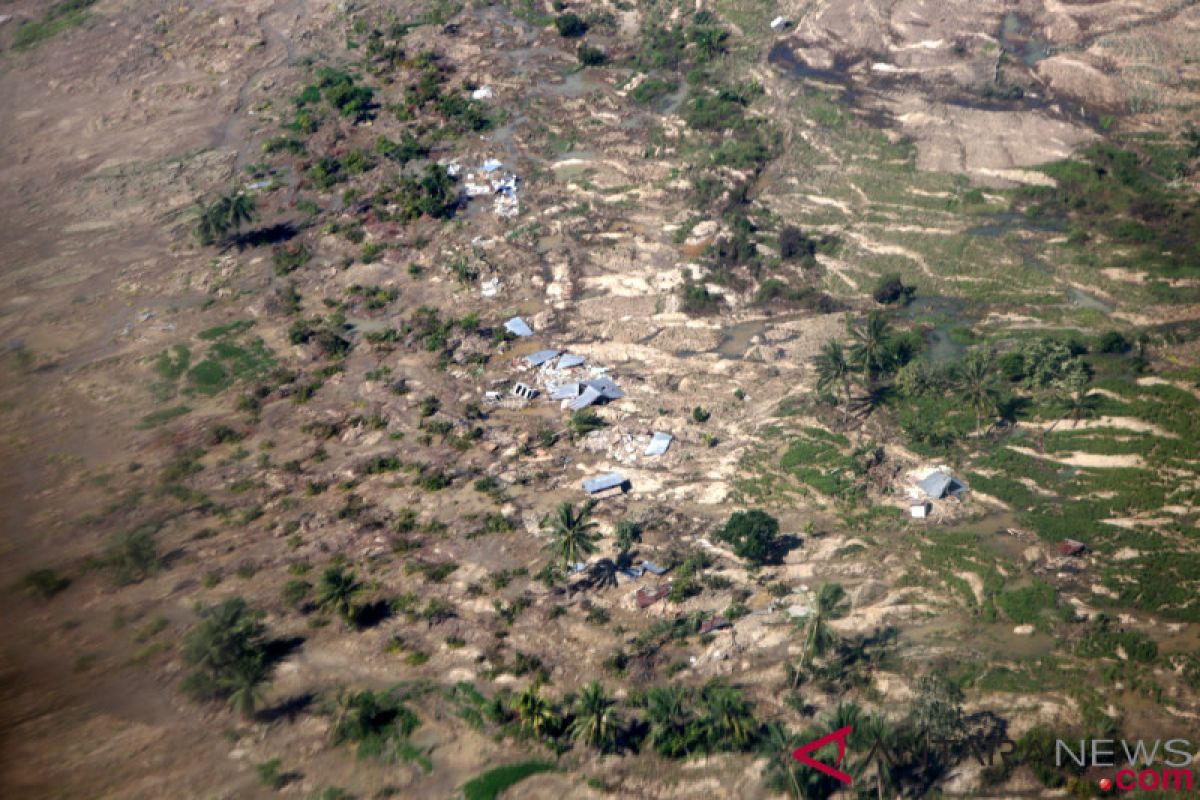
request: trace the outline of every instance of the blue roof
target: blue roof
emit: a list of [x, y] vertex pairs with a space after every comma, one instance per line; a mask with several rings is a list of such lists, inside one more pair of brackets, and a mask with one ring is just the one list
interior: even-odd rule
[[560, 385], [553, 389], [549, 397], [554, 400], [563, 400], [576, 398], [580, 394], [581, 388], [580, 383], [569, 383]]
[[483, 170], [489, 173], [501, 168], [503, 163], [498, 160], [493, 158], [485, 161], [482, 166]]
[[670, 434], [661, 432], [655, 432], [649, 445], [643, 454], [648, 456], [652, 456], [665, 454], [671, 443], [673, 438]]
[[594, 494], [600, 492], [610, 489], [623, 486], [627, 483], [626, 479], [619, 473], [615, 472], [585, 480], [582, 485], [584, 490], [590, 494]]
[[568, 407], [572, 410], [580, 410], [589, 406], [600, 400], [603, 396], [599, 390], [592, 386], [588, 385], [584, 390]]
[[564, 354], [559, 360], [557, 366], [558, 369], [565, 369], [581, 365], [585, 362], [585, 358], [583, 356], [571, 354]]
[[597, 389], [605, 399], [612, 400], [623, 398], [626, 394], [611, 379], [605, 378], [584, 381], [585, 385]]
[[967, 490], [963, 484], [945, 472], [935, 471], [917, 484], [927, 496], [939, 500], [949, 494], [955, 495]]
[[549, 361], [558, 355], [561, 351], [553, 349], [548, 349], [536, 352], [525, 357], [526, 361], [533, 366], [539, 366]]
[[640, 566], [647, 572], [649, 572], [655, 575], [661, 575], [668, 571], [664, 568], [659, 566], [655, 563], [650, 561], [643, 561]]
[[506, 322], [504, 326], [507, 331], [519, 337], [527, 337], [533, 335], [533, 331], [527, 323], [521, 317], [514, 317]]

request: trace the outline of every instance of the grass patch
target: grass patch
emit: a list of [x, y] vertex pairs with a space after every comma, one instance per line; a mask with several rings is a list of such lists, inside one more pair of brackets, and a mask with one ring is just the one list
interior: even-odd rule
[[137, 425], [137, 429], [150, 429], [164, 424], [181, 416], [185, 415], [191, 411], [191, 407], [184, 405], [180, 405], [150, 413], [144, 416]]
[[502, 792], [526, 778], [536, 774], [555, 770], [554, 764], [542, 761], [526, 761], [495, 768], [481, 774], [464, 785], [463, 790], [465, 800], [495, 800]]
[[50, 7], [39, 20], [32, 20], [22, 23], [14, 35], [12, 46], [14, 50], [25, 50], [63, 31], [81, 24], [87, 17], [87, 9], [94, 4], [97, 0], [65, 0]]

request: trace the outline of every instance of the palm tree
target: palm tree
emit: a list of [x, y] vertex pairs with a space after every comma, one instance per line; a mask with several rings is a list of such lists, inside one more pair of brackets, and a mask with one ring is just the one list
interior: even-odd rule
[[236, 674], [229, 679], [226, 689], [229, 693], [228, 701], [232, 709], [240, 713], [247, 718], [252, 716], [260, 703], [263, 695], [261, 685], [264, 680], [267, 669], [261, 662], [255, 663], [247, 663], [237, 670]]
[[608, 696], [598, 681], [594, 681], [585, 687], [575, 703], [575, 717], [571, 725], [571, 735], [577, 740], [583, 741], [604, 753], [608, 752], [615, 746], [621, 735], [622, 720], [615, 706], [615, 700]]
[[236, 232], [244, 224], [251, 222], [255, 218], [256, 203], [252, 196], [237, 190], [233, 189], [207, 204], [198, 203], [196, 229], [197, 237], [202, 245], [213, 244], [225, 238], [231, 230]]
[[828, 620], [840, 616], [846, 595], [840, 584], [822, 584], [818, 590], [814, 610], [805, 629], [805, 636], [800, 665], [793, 673], [793, 682], [792, 689], [796, 688], [804, 673], [804, 669], [816, 657], [825, 655], [836, 645], [837, 637], [828, 626]]
[[687, 703], [688, 692], [684, 687], [678, 685], [655, 686], [647, 692], [646, 716], [650, 726], [648, 741], [660, 756], [673, 758], [690, 754], [691, 725], [693, 721], [693, 714]]
[[571, 503], [565, 502], [559, 505], [554, 513], [543, 521], [542, 528], [549, 533], [551, 540], [546, 547], [551, 553], [554, 560], [566, 568], [595, 551], [595, 541], [599, 538], [595, 530], [599, 526], [591, 518], [591, 511], [595, 504], [589, 500], [577, 513]]
[[779, 722], [771, 722], [766, 725], [760, 744], [761, 751], [768, 757], [767, 779], [772, 789], [781, 790], [786, 787], [794, 798], [801, 798], [801, 788], [797, 775], [799, 763], [794, 758], [792, 754], [800, 743], [795, 735]]
[[850, 361], [867, 375], [868, 380], [872, 382], [890, 367], [892, 360], [892, 353], [890, 348], [891, 334], [887, 320], [878, 312], [871, 312], [864, 322], [856, 324], [848, 322], [847, 327], [853, 341], [850, 351]]
[[1046, 437], [1050, 434], [1059, 423], [1066, 419], [1070, 419], [1074, 428], [1081, 420], [1095, 417], [1099, 412], [1102, 396], [1088, 392], [1086, 379], [1077, 379], [1069, 383], [1063, 392], [1059, 393], [1055, 398], [1062, 415], [1041, 432], [1038, 438], [1038, 450], [1043, 450]]
[[842, 390], [844, 399], [843, 412], [843, 420], [848, 416], [851, 401], [850, 378], [854, 369], [847, 359], [843, 346], [835, 340], [828, 339], [814, 360], [817, 377], [816, 388], [820, 391], [824, 391], [837, 384]]
[[517, 696], [514, 702], [513, 710], [517, 717], [519, 725], [537, 736], [541, 736], [554, 723], [556, 716], [553, 707], [549, 701], [539, 693], [539, 684], [535, 683]]
[[753, 704], [744, 698], [741, 691], [729, 685], [720, 682], [707, 684], [701, 692], [701, 701], [704, 708], [703, 716], [700, 721], [705, 739], [711, 747], [721, 750], [744, 750], [756, 737], [758, 726], [754, 713]]
[[340, 616], [349, 624], [353, 623], [358, 610], [355, 599], [364, 588], [363, 584], [357, 581], [353, 572], [338, 566], [330, 566], [324, 571], [317, 586], [316, 601], [320, 608]]
[[895, 779], [893, 774], [897, 744], [896, 730], [882, 714], [872, 714], [860, 719], [854, 731], [854, 735], [860, 745], [867, 748], [868, 752], [857, 764], [855, 771], [864, 770], [874, 766], [877, 799], [883, 800], [885, 785], [889, 792], [889, 796], [895, 796]]
[[957, 387], [966, 401], [974, 410], [976, 419], [975, 433], [978, 437], [981, 424], [981, 417], [988, 414], [993, 415], [998, 411], [998, 393], [995, 387], [995, 376], [994, 363], [990, 352], [973, 351], [963, 359], [957, 372]]

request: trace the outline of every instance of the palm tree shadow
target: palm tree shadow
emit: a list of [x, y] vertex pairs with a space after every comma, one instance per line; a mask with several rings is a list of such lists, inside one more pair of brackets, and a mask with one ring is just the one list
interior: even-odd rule
[[311, 692], [305, 692], [285, 699], [274, 706], [260, 710], [255, 716], [257, 721], [269, 724], [283, 720], [294, 722], [301, 714], [306, 713], [316, 700], [316, 695]]
[[268, 642], [265, 649], [265, 660], [268, 665], [276, 665], [298, 650], [306, 640], [302, 635], [293, 637], [275, 639]]
[[236, 234], [229, 239], [229, 247], [235, 247], [240, 251], [250, 248], [284, 243], [295, 237], [299, 231], [292, 222], [288, 221]]
[[374, 602], [363, 605], [356, 613], [353, 620], [355, 627], [361, 630], [372, 628], [392, 616], [392, 607], [386, 600], [379, 600]]

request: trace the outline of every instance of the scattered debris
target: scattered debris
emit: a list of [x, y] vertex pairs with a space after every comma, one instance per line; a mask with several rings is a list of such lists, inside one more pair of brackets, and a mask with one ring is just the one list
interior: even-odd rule
[[1069, 557], [1077, 557], [1083, 555], [1088, 549], [1086, 544], [1072, 539], [1064, 539], [1057, 545], [1057, 551], [1060, 556]]
[[502, 396], [498, 391], [486, 391], [484, 394], [485, 401], [497, 404], [501, 402]]
[[792, 23], [790, 20], [782, 16], [778, 16], [771, 21], [770, 26], [773, 31], [779, 32], [791, 27]]
[[496, 297], [502, 289], [503, 285], [498, 277], [494, 277], [489, 280], [481, 283], [481, 292], [483, 297], [487, 298]]
[[643, 561], [640, 565], [643, 569], [645, 571], [655, 575], [662, 575], [669, 571], [665, 568], [661, 567], [655, 563], [650, 561]]
[[502, 168], [503, 164], [498, 159], [486, 159], [482, 165], [482, 169], [485, 173], [489, 174]]
[[655, 456], [662, 455], [666, 453], [673, 439], [671, 434], [660, 432], [654, 432], [650, 444], [646, 449], [644, 454], [647, 456]]
[[472, 92], [471, 99], [480, 100], [491, 99], [494, 95], [492, 88], [488, 86], [484, 86], [476, 89]]
[[671, 592], [671, 584], [667, 583], [653, 588], [646, 587], [638, 590], [635, 596], [638, 607], [642, 609], [647, 608], [666, 597]]
[[584, 562], [576, 562], [569, 567], [568, 574], [577, 574], [583, 572], [587, 568], [587, 564]]
[[629, 482], [619, 473], [615, 472], [593, 478], [584, 480], [582, 486], [585, 492], [595, 497], [605, 497], [622, 493], [629, 488]]
[[249, 190], [256, 190], [264, 188], [271, 185], [271, 180], [263, 179], [249, 183], [246, 188]]
[[713, 631], [720, 630], [732, 627], [732, 623], [728, 620], [721, 617], [716, 617], [702, 623], [697, 633], [702, 635]]
[[510, 391], [512, 395], [524, 400], [531, 400], [538, 395], [538, 390], [531, 387], [523, 383], [517, 382]]
[[533, 331], [527, 323], [520, 317], [513, 317], [504, 324], [505, 329], [510, 333], [519, 337], [528, 337], [533, 335]]

